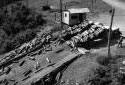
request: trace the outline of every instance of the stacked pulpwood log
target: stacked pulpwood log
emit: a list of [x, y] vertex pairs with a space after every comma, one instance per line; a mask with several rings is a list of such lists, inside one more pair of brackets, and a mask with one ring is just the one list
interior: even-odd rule
[[[46, 46], [46, 45], [51, 43], [52, 41], [53, 43], [53, 38], [51, 33], [43, 33], [43, 34], [37, 37], [31, 41], [22, 45], [22, 46], [10, 52], [4, 56], [4, 58], [0, 60], [0, 68], [7, 65], [4, 64], [6, 64], [17, 58], [25, 56], [26, 54], [34, 51], [41, 48]], [[93, 23], [91, 22], [85, 21], [87, 22], [82, 23], [78, 25], [72, 26], [74, 27], [70, 27], [66, 30], [64, 30], [61, 32], [61, 36], [66, 42], [68, 39], [67, 37], [69, 37], [69, 39], [79, 33], [80, 33], [88, 29], [90, 25], [90, 28]]]
[[94, 23], [95, 22], [90, 21], [86, 21], [78, 25], [74, 25], [73, 27], [69, 27], [68, 29], [62, 31], [61, 37], [65, 40], [68, 40], [72, 37], [78, 34], [78, 33], [82, 33], [84, 31], [89, 29]]
[[[73, 48], [77, 43], [81, 42], [84, 43], [82, 42], [86, 42], [93, 39], [97, 37], [100, 37], [100, 33], [102, 38], [102, 36], [106, 36], [104, 33], [103, 35], [104, 31], [106, 32], [105, 33], [109, 32], [107, 31], [104, 30], [107, 30], [101, 23], [95, 23], [92, 21], [86, 21], [78, 25], [74, 25], [73, 27], [69, 27], [65, 30], [62, 30], [61, 32], [61, 36], [60, 36], [63, 40], [69, 42], [66, 44], [70, 44]], [[31, 41], [22, 45], [22, 46], [10, 52], [4, 56], [4, 58], [0, 60], [0, 68], [6, 66], [7, 63], [11, 62], [11, 61], [16, 59], [20, 57], [26, 56], [29, 53], [37, 50], [41, 48], [46, 48], [44, 47], [54, 41], [54, 39], [52, 35], [52, 33], [48, 32], [49, 33], [44, 33], [37, 37]], [[116, 29], [115, 34], [117, 34], [118, 33]]]
[[[74, 47], [73, 48], [78, 46], [79, 43], [83, 43], [91, 41], [98, 38], [107, 39], [108, 38], [107, 33], [108, 35], [108, 30], [109, 29], [105, 28], [106, 27], [102, 25], [104, 24], [97, 22], [96, 23], [90, 22], [92, 23], [88, 23], [84, 28], [83, 26], [81, 30], [83, 30], [77, 33], [79, 34], [77, 34], [71, 38], [71, 39], [67, 41], [67, 43], [70, 47]], [[112, 31], [112, 35], [115, 35], [116, 38], [117, 37], [121, 34], [120, 33], [119, 28], [116, 29]], [[116, 35], [114, 34], [118, 34]]]
[[51, 43], [52, 38], [51, 34], [44, 34], [42, 35], [38, 37], [37, 37], [30, 42], [24, 44], [20, 47], [12, 51], [5, 55], [3, 59], [0, 60], [0, 69], [2, 66], [6, 66], [3, 64], [6, 64], [6, 62], [11, 62], [11, 60], [18, 58], [20, 55], [22, 58], [23, 54], [24, 56], [28, 53], [32, 52], [43, 47], [44, 46], [45, 48], [46, 45]]
[[83, 32], [78, 34], [71, 39], [74, 41], [75, 41], [75, 43], [81, 42], [85, 42], [89, 40], [87, 39], [92, 39], [100, 34], [103, 30], [104, 29], [105, 29], [103, 26], [99, 25], [92, 25], [92, 27], [87, 30]]

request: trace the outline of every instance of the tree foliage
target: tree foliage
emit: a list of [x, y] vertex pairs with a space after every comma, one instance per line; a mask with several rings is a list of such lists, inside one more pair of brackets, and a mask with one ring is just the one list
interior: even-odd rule
[[1, 43], [0, 50], [0, 54], [4, 53], [16, 48], [17, 47], [24, 43], [29, 41], [35, 37], [36, 36], [36, 32], [39, 28], [38, 27], [43, 25], [45, 22], [45, 21], [42, 16], [42, 14], [35, 13], [35, 12], [31, 10], [33, 9], [26, 8], [26, 6], [20, 3], [18, 3], [13, 5], [8, 9], [4, 8], [0, 9], [0, 34], [1, 32], [0, 37], [0, 45]]
[[[105, 62], [107, 60], [104, 58], [98, 61], [101, 61], [99, 62], [100, 65], [99, 68], [98, 68], [94, 70], [93, 71], [93, 75], [91, 76], [87, 79], [87, 83], [84, 85], [125, 85], [125, 79], [124, 81], [125, 77], [125, 74], [121, 73], [120, 72], [119, 68], [118, 59], [110, 59], [110, 63], [109, 61], [107, 65], [103, 64], [105, 63], [101, 64], [103, 63], [100, 64], [100, 62], [102, 62], [103, 59], [104, 60], [103, 62]], [[103, 58], [101, 57], [100, 57], [99, 58]]]

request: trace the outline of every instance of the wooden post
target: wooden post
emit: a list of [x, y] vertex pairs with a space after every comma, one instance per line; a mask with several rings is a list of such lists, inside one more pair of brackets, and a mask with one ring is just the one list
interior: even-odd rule
[[61, 30], [63, 28], [62, 21], [62, 0], [60, 0], [60, 8], [61, 18], [60, 22], [61, 26]]
[[65, 5], [65, 11], [66, 9], [66, 3]]
[[113, 7], [112, 11], [111, 15], [112, 13], [111, 17], [111, 21], [109, 30], [108, 37], [108, 57], [111, 57], [110, 50], [110, 48], [111, 36], [112, 27], [113, 21], [115, 10]]
[[92, 11], [93, 9], [93, 5], [94, 7], [93, 2], [95, 1], [92, 0]]
[[28, 5], [28, 0], [26, 0], [26, 4], [27, 10], [28, 13], [28, 9], [29, 5], [28, 7], [29, 3]]
[[47, 7], [49, 5], [48, 0], [47, 1]]
[[[7, 19], [7, 2], [5, 1], [3, 1], [5, 6], [5, 22]], [[4, 9], [4, 6], [3, 7]]]
[[55, 14], [55, 22], [56, 20], [56, 12]]

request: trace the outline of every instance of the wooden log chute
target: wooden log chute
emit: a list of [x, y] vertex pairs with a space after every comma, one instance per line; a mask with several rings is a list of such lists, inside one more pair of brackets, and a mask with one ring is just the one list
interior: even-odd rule
[[82, 56], [81, 52], [79, 55], [78, 53], [78, 55], [73, 57], [70, 59], [66, 61], [64, 62], [66, 63], [62, 63], [60, 66], [46, 74], [44, 74], [46, 75], [34, 81], [32, 81], [30, 85], [58, 85], [62, 77], [63, 73], [73, 61], [74, 61], [78, 58]]
[[[102, 24], [98, 23], [91, 22], [89, 21], [85, 21], [85, 22], [78, 25], [74, 25], [73, 27], [69, 27], [68, 29], [64, 30], [61, 31], [61, 35], [59, 40], [58, 38], [58, 42], [62, 40], [65, 42], [66, 40], [67, 42], [67, 44], [71, 46], [73, 48], [75, 48], [79, 43], [83, 43], [85, 44], [87, 42], [91, 41], [95, 39], [102, 38], [106, 39], [107, 37], [106, 35], [108, 31], [108, 29], [105, 29], [105, 28]], [[14, 62], [13, 61], [19, 60], [20, 58], [24, 57], [28, 54], [32, 56], [33, 54], [33, 56], [39, 54], [37, 53], [34, 54], [34, 50], [35, 51], [42, 48], [39, 53], [44, 52], [42, 51], [46, 51], [46, 46], [49, 45], [49, 44], [54, 42], [54, 41], [53, 37], [51, 33], [45, 33], [41, 35], [42, 36], [37, 37], [30, 42], [24, 44], [20, 47], [14, 50], [9, 53], [2, 59], [1, 58], [0, 64], [0, 68], [5, 67], [10, 64]], [[63, 72], [62, 72], [63, 70], [65, 67], [61, 67], [63, 66], [59, 67], [59, 69], [57, 69], [44, 76], [44, 77], [37, 81], [36, 81], [30, 85], [40, 85], [35, 83], [37, 82], [43, 85], [52, 85], [52, 83], [50, 84], [50, 80], [51, 82], [53, 81], [53, 83], [57, 83], [60, 79], [61, 76]], [[31, 70], [29, 70], [25, 72], [24, 73], [25, 78], [22, 80], [24, 81], [29, 78], [30, 78], [29, 74], [33, 71]], [[117, 29], [112, 32], [113, 37], [120, 34], [120, 31]], [[19, 65], [20, 66], [22, 66], [25, 62], [26, 61], [22, 61]], [[42, 70], [44, 69], [42, 67], [41, 69], [37, 69], [39, 70], [34, 73], [37, 73]], [[9, 69], [7, 73], [10, 71]], [[34, 57], [29, 57], [32, 58]], [[50, 65], [49, 67], [51, 67]], [[60, 68], [64, 68], [62, 69]]]
[[38, 37], [37, 37], [30, 42], [26, 43], [25, 43], [20, 47], [12, 51], [5, 55], [3, 59], [0, 60], [0, 68], [3, 66], [7, 66], [7, 65], [12, 63], [12, 61], [17, 60], [25, 56], [30, 53], [42, 48], [46, 46], [46, 45], [51, 43], [51, 40], [53, 40], [52, 37], [51, 33], [46, 33], [48, 34], [44, 34]]

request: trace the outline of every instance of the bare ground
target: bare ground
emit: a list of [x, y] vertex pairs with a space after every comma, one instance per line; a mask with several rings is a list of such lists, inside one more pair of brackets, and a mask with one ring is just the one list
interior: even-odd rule
[[[92, 49], [90, 54], [87, 54], [83, 56], [71, 64], [68, 68], [64, 73], [62, 79], [62, 83], [59, 84], [62, 85], [78, 85], [75, 83], [79, 83], [80, 85], [84, 85], [88, 84], [86, 83], [88, 78], [92, 75], [94, 75], [93, 72], [94, 70], [100, 66], [97, 62], [97, 60], [96, 62], [97, 57], [102, 56], [107, 56], [107, 47], [103, 47], [105, 48], [96, 49]], [[117, 47], [117, 45], [113, 45], [111, 48], [112, 57], [114, 55], [116, 55]]]

